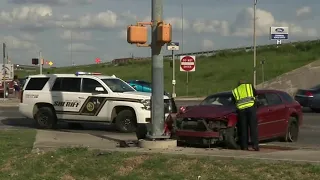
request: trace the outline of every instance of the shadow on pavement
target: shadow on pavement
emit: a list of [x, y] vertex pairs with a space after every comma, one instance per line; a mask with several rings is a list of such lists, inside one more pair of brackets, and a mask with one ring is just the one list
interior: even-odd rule
[[[102, 124], [84, 123], [71, 123], [59, 122], [58, 125], [58, 131], [71, 132], [76, 132], [78, 129], [79, 133], [83, 133], [83, 131], [112, 132], [117, 132], [113, 129], [116, 129], [111, 125]], [[33, 119], [23, 118], [5, 118], [0, 121], [0, 125], [1, 124], [5, 126], [8, 126], [20, 128], [36, 128], [36, 125]]]
[[35, 128], [35, 124], [33, 120], [25, 118], [6, 118], [1, 120], [1, 124], [5, 126], [8, 126], [20, 128]]

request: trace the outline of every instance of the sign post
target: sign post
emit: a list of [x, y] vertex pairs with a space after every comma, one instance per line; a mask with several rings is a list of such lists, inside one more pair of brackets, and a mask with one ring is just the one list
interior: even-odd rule
[[170, 42], [172, 43], [168, 43], [167, 46], [167, 50], [171, 50], [172, 52], [172, 97], [175, 98], [176, 96], [176, 92], [175, 87], [176, 83], [175, 74], [175, 62], [174, 51], [179, 51], [179, 42]]
[[5, 89], [6, 91], [6, 80], [5, 82], [6, 78], [6, 74], [7, 74], [6, 70], [5, 66], [6, 68], [5, 56], [6, 58], [6, 45], [7, 44], [3, 43], [3, 65], [2, 69], [3, 77], [2, 75], [3, 79], [3, 100], [5, 100], [6, 96]]
[[270, 40], [276, 40], [277, 44], [276, 42], [277, 45], [281, 45], [283, 39], [284, 40], [288, 40], [289, 38], [289, 28], [287, 27], [270, 27]]
[[180, 56], [180, 71], [187, 72], [187, 80], [186, 84], [187, 88], [186, 87], [187, 91], [187, 95], [188, 97], [189, 89], [189, 77], [188, 73], [190, 72], [194, 72], [196, 68], [196, 57], [194, 56]]

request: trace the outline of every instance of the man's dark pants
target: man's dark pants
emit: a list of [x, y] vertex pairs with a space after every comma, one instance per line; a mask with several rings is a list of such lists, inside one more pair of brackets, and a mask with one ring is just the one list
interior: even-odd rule
[[255, 105], [253, 106], [242, 110], [238, 110], [239, 123], [240, 133], [239, 131], [240, 139], [240, 145], [241, 149], [248, 149], [248, 127], [250, 130], [250, 134], [251, 142], [254, 148], [259, 148], [258, 137], [258, 129], [257, 114], [256, 116], [257, 109]]

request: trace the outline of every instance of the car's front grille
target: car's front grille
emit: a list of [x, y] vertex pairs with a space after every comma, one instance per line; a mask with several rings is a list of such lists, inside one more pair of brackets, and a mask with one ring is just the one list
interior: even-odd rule
[[188, 120], [183, 120], [181, 126], [179, 127], [183, 130], [187, 130], [200, 131], [206, 131], [207, 129], [207, 128], [203, 122], [203, 121], [195, 119], [190, 119]]

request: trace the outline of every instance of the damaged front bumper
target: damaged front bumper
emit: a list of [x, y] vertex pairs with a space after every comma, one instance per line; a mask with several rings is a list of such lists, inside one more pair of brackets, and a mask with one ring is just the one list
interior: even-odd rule
[[192, 120], [188, 119], [190, 120], [184, 120], [177, 124], [176, 123], [175, 137], [178, 141], [190, 144], [216, 144], [217, 142], [221, 142], [225, 140], [224, 139], [227, 127], [227, 122], [222, 120], [212, 121], [210, 121], [203, 119]]

